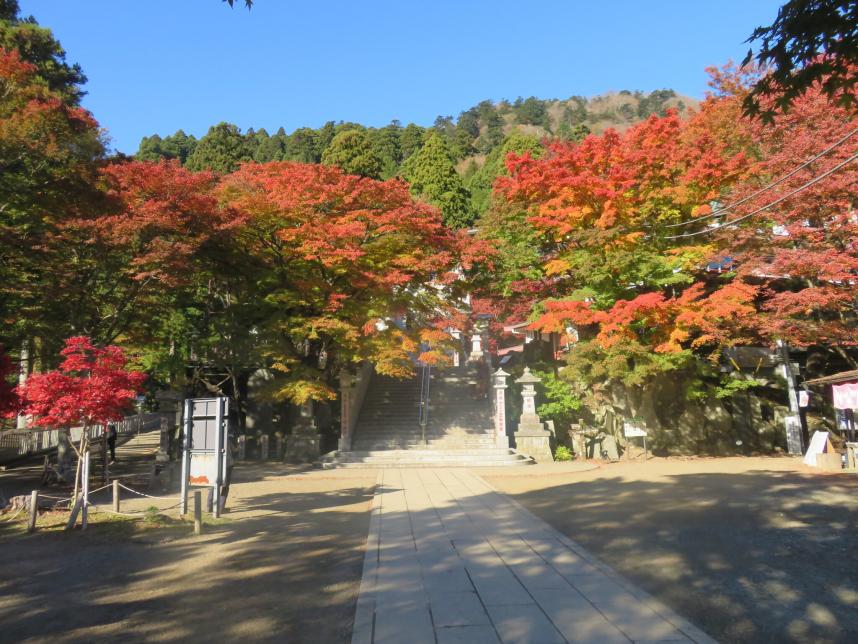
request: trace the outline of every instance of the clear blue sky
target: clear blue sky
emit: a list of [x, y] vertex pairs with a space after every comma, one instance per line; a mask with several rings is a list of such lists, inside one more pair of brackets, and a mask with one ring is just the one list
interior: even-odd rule
[[20, 0], [21, 10], [52, 29], [67, 51], [69, 60], [80, 63], [89, 79], [85, 104], [108, 131], [117, 150], [134, 153], [142, 136], [154, 133], [169, 134], [180, 128], [199, 136], [218, 121], [229, 121], [245, 128], [318, 127], [328, 120], [349, 120], [377, 127], [396, 119], [428, 126], [437, 115], [455, 115], [482, 100], [534, 96], [541, 98], [564, 98], [574, 95], [592, 96], [609, 90], [674, 88], [679, 93], [701, 98], [706, 89], [705, 67], [743, 58], [748, 46], [742, 43], [757, 25], [772, 23], [781, 0], [569, 0], [565, 2], [479, 1], [331, 1], [257, 0], [251, 11], [214, 0]]

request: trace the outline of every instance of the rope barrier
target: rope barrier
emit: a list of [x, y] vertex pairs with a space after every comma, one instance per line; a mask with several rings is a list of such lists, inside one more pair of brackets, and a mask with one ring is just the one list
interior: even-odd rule
[[42, 494], [40, 491], [39, 495], [39, 499], [43, 498], [55, 500], [60, 501], [70, 501], [72, 498], [72, 496], [66, 497], [59, 497], [48, 495]]
[[131, 492], [140, 496], [154, 499], [175, 500], [181, 500], [181, 497], [172, 497], [154, 496], [143, 493], [128, 487], [120, 483], [119, 486]]
[[18, 510], [15, 514], [10, 517], [4, 517], [3, 520], [6, 521], [12, 521], [26, 508], [22, 507], [18, 509]]
[[[118, 512], [111, 509], [93, 504], [87, 507], [94, 509], [98, 512], [104, 511], [111, 514], [132, 517], [145, 515], [149, 510], [145, 510], [130, 512]], [[161, 512], [179, 507], [182, 503], [180, 502], [164, 508], [158, 508], [158, 512]]]

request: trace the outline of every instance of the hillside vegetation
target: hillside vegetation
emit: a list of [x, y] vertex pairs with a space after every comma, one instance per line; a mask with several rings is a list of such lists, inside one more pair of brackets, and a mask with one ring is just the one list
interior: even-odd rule
[[373, 128], [350, 122], [328, 122], [318, 128], [301, 127], [288, 134], [282, 127], [272, 134], [262, 128], [242, 131], [238, 126], [223, 122], [212, 126], [200, 140], [182, 131], [163, 137], [157, 134], [143, 138], [135, 156], [140, 160], [176, 159], [190, 170], [211, 170], [221, 174], [235, 171], [242, 162], [293, 161], [337, 165], [349, 173], [382, 179], [400, 176], [420, 187], [415, 191], [441, 208], [448, 223], [458, 227], [470, 225], [488, 206], [491, 184], [504, 171], [503, 162], [506, 152], [530, 150], [537, 157], [545, 140], [580, 140], [589, 133], [599, 133], [608, 128], [623, 130], [653, 114], [664, 115], [669, 108], [676, 108], [681, 114], [697, 104], [694, 99], [677, 95], [673, 90], [665, 89], [648, 93], [624, 91], [588, 98], [576, 96], [566, 99], [519, 98], [514, 101], [483, 101], [457, 116], [438, 116], [432, 126], [424, 127], [411, 123], [405, 126], [395, 120], [385, 127]]

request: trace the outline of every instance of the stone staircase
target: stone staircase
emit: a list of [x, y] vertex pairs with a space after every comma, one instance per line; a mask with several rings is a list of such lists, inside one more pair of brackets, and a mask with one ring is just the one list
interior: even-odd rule
[[436, 467], [459, 466], [502, 466], [531, 464], [533, 460], [507, 447], [497, 447], [495, 440], [491, 407], [489, 399], [475, 399], [477, 371], [472, 365], [442, 371], [433, 370], [430, 388], [429, 421], [424, 435], [418, 423], [420, 379], [416, 378], [403, 381], [383, 376], [375, 376], [370, 384], [357, 422], [351, 452], [333, 452], [322, 457], [322, 467]]

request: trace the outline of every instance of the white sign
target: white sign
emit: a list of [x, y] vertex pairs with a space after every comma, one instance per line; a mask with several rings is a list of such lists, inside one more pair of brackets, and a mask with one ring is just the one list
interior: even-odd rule
[[803, 460], [804, 463], [809, 466], [816, 466], [816, 456], [827, 452], [827, 448], [829, 443], [828, 432], [815, 431], [811, 439], [810, 444]]
[[629, 421], [624, 421], [623, 426], [624, 432], [624, 436], [628, 438], [633, 437], [645, 437], [648, 435], [646, 431]]

